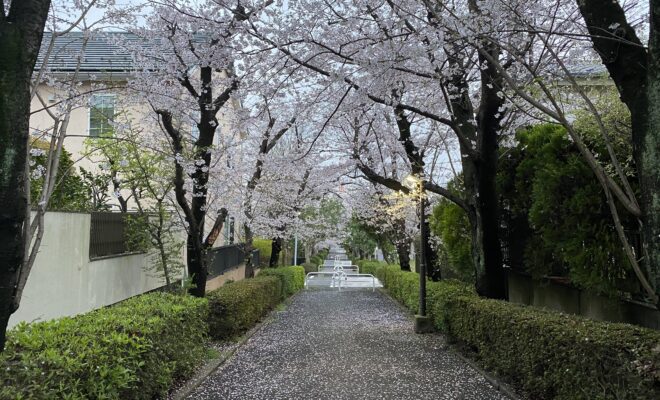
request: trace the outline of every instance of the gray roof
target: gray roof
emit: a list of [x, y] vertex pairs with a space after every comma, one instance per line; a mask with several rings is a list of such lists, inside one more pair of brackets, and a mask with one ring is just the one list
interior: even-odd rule
[[[125, 76], [134, 68], [133, 58], [128, 51], [113, 43], [111, 35], [122, 35], [123, 40], [143, 40], [133, 34], [114, 32], [110, 34], [97, 34], [90, 37], [85, 47], [84, 54], [82, 51], [84, 40], [82, 32], [71, 32], [64, 35], [56, 37], [47, 65], [47, 69], [56, 73], [70, 73], [75, 71], [78, 63], [78, 57], [83, 53], [83, 57], [80, 67], [81, 78], [87, 75], [97, 74], [101, 77], [106, 77], [110, 75]], [[52, 33], [44, 33], [42, 43], [35, 70], [39, 70], [43, 64], [44, 59], [52, 37]]]

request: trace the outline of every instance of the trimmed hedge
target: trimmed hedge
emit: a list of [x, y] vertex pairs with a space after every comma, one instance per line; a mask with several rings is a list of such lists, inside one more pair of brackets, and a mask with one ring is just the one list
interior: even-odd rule
[[317, 272], [318, 270], [318, 266], [323, 263], [321, 262], [317, 263], [313, 262], [306, 262], [302, 264], [303, 269], [304, 267], [305, 274], [309, 273], [310, 272]]
[[238, 335], [246, 331], [256, 324], [265, 314], [281, 301], [282, 295], [282, 282], [280, 278], [275, 276], [258, 276], [250, 279], [246, 279], [228, 284], [208, 293], [206, 297], [209, 302], [210, 311], [209, 316], [209, 333], [212, 338], [219, 340], [227, 339]]
[[360, 270], [360, 273], [364, 273], [371, 274], [375, 275], [377, 269], [389, 265], [386, 263], [381, 261], [371, 260], [358, 260], [354, 261], [355, 265], [359, 266]]
[[305, 279], [305, 269], [301, 266], [287, 266], [289, 267], [270, 268], [262, 269], [259, 274], [259, 276], [277, 276], [282, 282], [282, 297], [287, 298], [303, 288]]
[[447, 303], [450, 333], [476, 353], [482, 364], [505, 377], [514, 385], [529, 393], [531, 398], [553, 399], [660, 399], [660, 332], [625, 324], [598, 322], [575, 316], [499, 301], [468, 297], [455, 297]]
[[278, 304], [285, 298], [301, 289], [304, 284], [304, 268], [294, 267], [271, 268], [262, 270], [257, 277], [234, 282], [206, 294], [210, 307], [209, 325], [211, 337], [220, 340], [229, 338], [242, 334], [253, 326], [270, 310]]
[[207, 331], [208, 304], [206, 300], [164, 293], [150, 293], [127, 300], [116, 305], [73, 317], [67, 317], [45, 322], [21, 324], [9, 332], [5, 351], [0, 356], [0, 399], [149, 399], [167, 392], [174, 380], [188, 376], [204, 354]]
[[[469, 349], [484, 366], [502, 376], [509, 382], [536, 399], [660, 399], [660, 332], [626, 324], [601, 322], [547, 310], [500, 301], [479, 298], [471, 288], [459, 281], [427, 282], [427, 308], [436, 328], [447, 333]], [[417, 312], [418, 290], [418, 274], [403, 271], [397, 266], [366, 264], [363, 268], [378, 277], [390, 294], [413, 312]]]

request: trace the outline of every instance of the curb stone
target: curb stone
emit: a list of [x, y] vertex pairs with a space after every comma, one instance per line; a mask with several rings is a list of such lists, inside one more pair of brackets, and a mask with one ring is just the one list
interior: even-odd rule
[[251, 338], [263, 328], [271, 323], [275, 319], [277, 314], [285, 310], [278, 310], [283, 304], [286, 308], [300, 292], [300, 290], [274, 307], [263, 320], [258, 323], [239, 338], [234, 347], [218, 358], [207, 361], [203, 366], [198, 369], [194, 376], [189, 379], [184, 385], [175, 392], [170, 394], [169, 399], [174, 400], [184, 400], [208, 378], [212, 374], [218, 370], [234, 357], [237, 351], [243, 347]]

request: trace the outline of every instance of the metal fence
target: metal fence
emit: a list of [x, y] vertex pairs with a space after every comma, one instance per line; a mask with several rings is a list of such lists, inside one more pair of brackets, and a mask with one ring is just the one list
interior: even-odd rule
[[[240, 265], [245, 262], [245, 255], [244, 244], [241, 243], [237, 244], [233, 244], [212, 248], [207, 251], [208, 263], [208, 279], [210, 279], [220, 275]], [[252, 255], [252, 265], [258, 267], [260, 260], [260, 253], [258, 249], [254, 249]]]
[[113, 256], [119, 256], [136, 252], [130, 250], [127, 241], [127, 226], [128, 222], [127, 218], [135, 214], [127, 213], [99, 212], [91, 212], [89, 255], [90, 259], [96, 259]]
[[259, 268], [260, 264], [260, 252], [258, 249], [254, 249], [253, 251], [252, 258], [252, 262], [253, 268]]
[[208, 278], [212, 278], [222, 274], [227, 271], [243, 263], [245, 257], [244, 256], [242, 245], [238, 244], [232, 244], [228, 245], [210, 249], [207, 253], [208, 261]]

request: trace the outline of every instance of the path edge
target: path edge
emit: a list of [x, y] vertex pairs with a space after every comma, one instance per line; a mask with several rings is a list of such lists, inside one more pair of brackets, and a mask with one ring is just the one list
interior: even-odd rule
[[[508, 397], [512, 400], [523, 400], [525, 399], [514, 391], [511, 386], [497, 378], [489, 372], [485, 370], [474, 361], [461, 353], [459, 348], [451, 342], [446, 334], [435, 330], [432, 334], [440, 335], [445, 337], [446, 346], [449, 351], [458, 357], [484, 377], [494, 388]], [[376, 289], [398, 307], [407, 317], [414, 326], [414, 314], [402, 304], [392, 297], [384, 287]]]
[[260, 321], [253, 327], [240, 337], [235, 347], [219, 357], [220, 358], [210, 360], [200, 367], [197, 371], [181, 388], [171, 395], [170, 399], [175, 400], [184, 400], [208, 378], [212, 374], [218, 370], [232, 359], [235, 355], [255, 334], [275, 320], [278, 314], [283, 311], [277, 309], [282, 305], [288, 307], [303, 289], [301, 289], [277, 305]]

